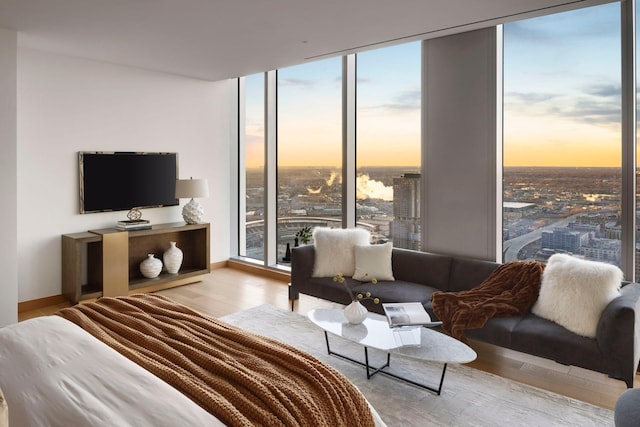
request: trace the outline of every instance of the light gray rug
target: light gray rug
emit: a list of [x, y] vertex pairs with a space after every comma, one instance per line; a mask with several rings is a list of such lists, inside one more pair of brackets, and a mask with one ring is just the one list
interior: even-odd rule
[[[332, 356], [327, 356], [323, 332], [304, 316], [267, 305], [262, 306], [225, 316], [222, 320], [253, 332], [280, 340], [308, 352], [342, 372], [361, 390], [389, 427], [402, 426], [569, 426], [613, 426], [613, 412], [593, 405], [496, 376], [482, 371], [460, 365], [448, 365], [441, 396], [379, 374], [367, 381], [363, 367]], [[393, 355], [391, 362], [392, 371], [420, 382], [437, 386], [443, 365], [416, 361]], [[361, 346], [330, 335], [332, 349], [360, 360], [364, 358]], [[370, 352], [374, 365], [383, 360], [384, 354]]]

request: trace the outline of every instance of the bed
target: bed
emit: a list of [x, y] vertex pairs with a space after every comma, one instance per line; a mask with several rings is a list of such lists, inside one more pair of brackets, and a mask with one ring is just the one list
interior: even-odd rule
[[[376, 412], [352, 383], [336, 370], [306, 353], [278, 341], [256, 335], [199, 313], [159, 295], [140, 294], [127, 297], [107, 298], [61, 310], [56, 315], [39, 317], [0, 329], [0, 388], [6, 399], [11, 426], [178, 426], [259, 425], [367, 426], [384, 424]], [[2, 427], [2, 401], [0, 396], [0, 423]]]

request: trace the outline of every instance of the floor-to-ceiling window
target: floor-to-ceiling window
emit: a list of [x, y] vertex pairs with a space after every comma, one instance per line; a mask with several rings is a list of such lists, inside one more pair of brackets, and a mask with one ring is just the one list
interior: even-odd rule
[[245, 170], [240, 172], [245, 174], [245, 192], [244, 203], [245, 207], [244, 224], [241, 224], [240, 232], [244, 234], [244, 243], [240, 250], [240, 255], [260, 260], [264, 260], [264, 232], [265, 226], [264, 222], [265, 204], [264, 196], [265, 192], [264, 171], [265, 148], [264, 97], [264, 74], [260, 73], [245, 77], [244, 82], [244, 105], [245, 117], [243, 130], [244, 134], [244, 160]]
[[286, 261], [286, 246], [294, 247], [297, 237], [299, 245], [304, 239], [304, 230], [311, 230], [316, 226], [342, 227], [342, 96], [341, 85], [342, 63], [339, 57], [281, 69], [277, 73], [277, 256], [278, 262]]
[[[581, 257], [619, 265], [631, 233], [623, 237], [621, 208], [623, 171], [621, 123], [621, 32], [620, 3], [613, 3], [504, 24], [503, 260], [528, 259], [544, 260], [554, 253], [567, 252]], [[277, 234], [267, 240], [277, 246], [277, 262], [284, 261], [287, 244], [294, 246], [297, 232], [319, 226], [342, 227], [342, 212], [355, 207], [357, 226], [369, 228], [377, 241], [393, 241], [395, 246], [419, 249], [420, 231], [420, 79], [425, 70], [420, 69], [421, 42], [359, 52], [356, 56], [355, 117], [346, 119], [356, 122], [355, 177], [343, 177], [355, 181], [356, 194], [342, 198], [342, 113], [344, 108], [341, 82], [342, 58], [333, 58], [278, 70], [276, 88], [268, 99], [277, 99], [275, 110], [266, 114], [277, 118], [276, 137], [270, 136], [277, 147], [276, 190], [270, 196], [277, 204]], [[267, 228], [262, 220], [266, 203], [264, 199], [265, 116], [263, 75], [246, 77], [246, 113], [243, 153], [246, 169], [241, 171], [246, 183], [241, 229], [246, 235], [238, 254], [264, 261], [263, 244]], [[640, 231], [634, 240], [640, 248]]]
[[376, 241], [392, 241], [397, 248], [420, 249], [420, 120], [421, 42], [414, 42], [391, 47], [368, 51], [357, 55], [356, 170], [356, 223], [370, 229]]
[[552, 254], [561, 252], [618, 265], [621, 258], [621, 90], [620, 3], [614, 3], [510, 23], [504, 25], [504, 124], [503, 253], [504, 261], [537, 259], [544, 261]]

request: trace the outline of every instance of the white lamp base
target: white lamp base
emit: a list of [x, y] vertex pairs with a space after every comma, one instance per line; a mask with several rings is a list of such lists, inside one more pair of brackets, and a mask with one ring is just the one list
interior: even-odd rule
[[196, 201], [192, 198], [189, 203], [188, 203], [183, 207], [182, 214], [184, 221], [188, 224], [197, 224], [201, 223], [204, 215], [204, 211], [202, 206]]

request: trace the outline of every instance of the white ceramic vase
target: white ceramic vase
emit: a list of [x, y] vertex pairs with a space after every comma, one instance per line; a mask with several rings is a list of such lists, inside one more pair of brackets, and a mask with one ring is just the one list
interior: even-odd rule
[[160, 273], [163, 265], [162, 261], [154, 257], [154, 254], [148, 254], [148, 258], [140, 263], [140, 271], [144, 277], [149, 278], [153, 278], [157, 277]]
[[368, 314], [368, 310], [357, 300], [356, 300], [345, 307], [344, 312], [345, 318], [352, 324], [360, 324], [366, 319]]
[[175, 242], [171, 240], [169, 249], [166, 250], [163, 255], [163, 259], [164, 265], [168, 273], [173, 274], [177, 274], [181, 266], [183, 259], [183, 254], [182, 250], [177, 247]]

